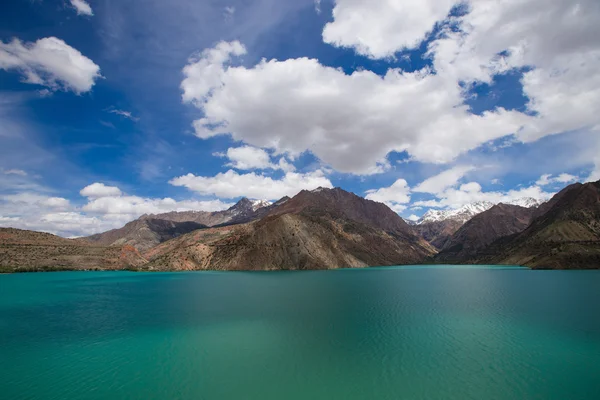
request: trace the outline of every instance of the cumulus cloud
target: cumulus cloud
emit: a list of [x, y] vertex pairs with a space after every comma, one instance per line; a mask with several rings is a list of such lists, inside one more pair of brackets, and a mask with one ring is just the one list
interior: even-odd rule
[[410, 202], [410, 189], [406, 180], [402, 179], [399, 179], [395, 182], [390, 187], [368, 190], [365, 198], [375, 201], [383, 203], [398, 213], [403, 211], [407, 208], [406, 204]]
[[[550, 175], [543, 176], [535, 185], [503, 191], [483, 191], [482, 186], [477, 182], [460, 183], [464, 176], [474, 168], [470, 166], [458, 166], [426, 179], [411, 189], [404, 179], [399, 179], [389, 187], [385, 187], [366, 191], [366, 198], [384, 203], [397, 212], [402, 212], [408, 208], [412, 210], [419, 210], [423, 208], [442, 208], [455, 209], [471, 203], [484, 201], [494, 203], [509, 202], [528, 197], [543, 201], [548, 200], [554, 193], [546, 191], [542, 188]], [[418, 192], [432, 194], [434, 199], [411, 201], [411, 192]], [[562, 174], [557, 177], [562, 182], [567, 182], [576, 177], [566, 174]]]
[[123, 194], [119, 188], [109, 186], [99, 183], [94, 183], [81, 190], [80, 195], [87, 197], [87, 203], [80, 207], [73, 205], [67, 198], [53, 197], [33, 192], [24, 192], [0, 196], [0, 226], [43, 231], [67, 237], [89, 235], [120, 227], [126, 223], [144, 214], [155, 214], [173, 211], [217, 211], [229, 208], [234, 204], [217, 200], [185, 200], [179, 201], [169, 198], [148, 198]]
[[418, 192], [436, 194], [444, 192], [447, 189], [454, 186], [469, 172], [475, 169], [473, 166], [457, 166], [425, 180], [415, 187], [412, 191]]
[[82, 196], [94, 199], [94, 198], [111, 197], [119, 196], [123, 193], [121, 191], [118, 187], [110, 186], [106, 186], [105, 184], [96, 182], [87, 186], [80, 191], [80, 193]]
[[532, 0], [516, 1], [472, 0], [468, 2], [469, 12], [456, 20], [452, 28], [445, 29], [443, 36], [431, 44], [430, 51], [437, 71], [465, 82], [490, 82], [494, 75], [524, 68], [528, 69], [522, 77], [523, 93], [528, 99], [527, 109], [536, 116], [523, 125], [517, 136], [521, 141], [533, 141], [547, 135], [582, 129], [598, 129], [600, 118], [596, 111], [600, 105], [600, 43], [596, 39], [600, 34], [600, 4], [594, 0], [575, 2], [564, 0]]
[[[437, 23], [441, 30], [428, 45], [428, 55], [433, 59], [433, 68], [410, 72], [392, 68], [382, 77], [364, 69], [350, 74], [323, 65], [313, 59], [264, 60], [252, 67], [231, 66], [237, 57], [247, 52], [240, 42], [222, 42], [192, 59], [184, 69], [183, 100], [193, 103], [203, 111], [204, 117], [194, 122], [196, 133], [201, 139], [225, 134], [251, 145], [293, 155], [307, 150], [337, 171], [366, 175], [386, 170], [386, 158], [390, 152], [406, 152], [411, 160], [419, 162], [448, 163], [464, 153], [501, 138], [507, 138], [500, 147], [518, 142], [532, 142], [545, 136], [570, 131], [585, 130], [595, 135], [600, 129], [600, 117], [596, 111], [600, 106], [600, 43], [595, 38], [600, 37], [600, 6], [597, 1], [537, 0], [511, 1], [482, 0], [452, 1], [383, 1], [336, 0], [332, 20], [322, 32], [326, 42], [355, 49], [359, 53], [374, 58], [389, 57], [398, 51], [420, 45]], [[527, 99], [526, 112], [497, 108], [474, 115], [464, 101], [472, 84], [493, 81], [494, 76], [509, 72], [522, 73], [523, 92]], [[451, 8], [462, 5], [463, 14], [447, 17]]]
[[543, 201], [547, 200], [555, 193], [544, 191], [541, 187], [536, 185], [522, 188], [505, 191], [483, 191], [481, 185], [476, 182], [470, 182], [455, 188], [450, 188], [437, 195], [435, 200], [416, 201], [413, 205], [418, 206], [455, 209], [470, 203], [485, 201], [493, 203], [509, 202], [528, 197]]
[[23, 77], [23, 82], [45, 86], [53, 90], [69, 90], [79, 94], [90, 91], [96, 80], [101, 76], [99, 66], [63, 41], [55, 37], [42, 38], [33, 43], [25, 43], [16, 38], [7, 43], [0, 41], [0, 68], [8, 71], [13, 70], [20, 72]]
[[181, 87], [183, 90], [183, 102], [202, 102], [214, 90], [220, 86], [224, 73], [223, 66], [230, 62], [232, 57], [246, 54], [246, 49], [238, 40], [231, 42], [220, 42], [214, 48], [205, 50], [201, 53], [189, 59], [189, 63], [183, 70], [185, 78], [182, 82]]
[[281, 157], [277, 163], [273, 163], [268, 152], [263, 149], [250, 146], [231, 147], [224, 153], [214, 153], [215, 156], [227, 158], [229, 161], [226, 166], [240, 170], [268, 169], [279, 170], [286, 172], [294, 171], [295, 167], [284, 158], [286, 157]]
[[50, 197], [31, 192], [23, 192], [18, 194], [4, 195], [1, 197], [2, 201], [9, 203], [15, 207], [26, 206], [38, 206], [43, 208], [60, 209], [65, 209], [69, 207], [70, 203], [67, 199], [58, 197]]
[[213, 49], [206, 50], [184, 69], [183, 100], [197, 105], [204, 113], [204, 117], [194, 122], [197, 137], [204, 138], [227, 134], [256, 147], [275, 149], [279, 153], [299, 154], [308, 150], [326, 164], [341, 172], [369, 174], [385, 171], [390, 166], [386, 158], [391, 151], [405, 151], [417, 161], [444, 163], [452, 160], [457, 156], [486, 142], [514, 133], [530, 116], [501, 108], [478, 115], [472, 114], [463, 102], [463, 90], [458, 83], [426, 69], [414, 72], [391, 69], [383, 77], [367, 70], [357, 71], [349, 75], [338, 69], [324, 66], [314, 59], [264, 60], [252, 68], [229, 66], [233, 55], [246, 53], [240, 42], [222, 43]]
[[269, 155], [265, 150], [249, 146], [241, 146], [243, 147], [229, 148], [225, 156], [230, 160], [229, 166], [240, 170], [263, 169], [272, 168], [271, 160]]
[[76, 10], [78, 15], [82, 15], [93, 16], [93, 12], [91, 6], [84, 0], [70, 0], [71, 4], [75, 9]]
[[240, 174], [232, 170], [211, 177], [197, 176], [189, 174], [172, 179], [169, 183], [175, 186], [181, 186], [203, 195], [214, 195], [221, 198], [234, 198], [244, 196], [256, 199], [277, 200], [285, 196], [293, 196], [302, 190], [310, 190], [320, 187], [334, 187], [331, 182], [321, 170], [305, 173], [287, 172], [281, 179], [275, 179], [271, 177], [254, 173]]
[[352, 48], [359, 54], [372, 58], [386, 58], [391, 57], [397, 52], [403, 49], [417, 47], [433, 29], [437, 22], [446, 18], [456, 1], [452, 0], [425, 0], [413, 1], [383, 0], [377, 1], [335, 0], [335, 6], [333, 10], [333, 21], [325, 25], [323, 32], [323, 38], [324, 42], [340, 47]]
[[415, 222], [419, 220], [420, 218], [420, 217], [414, 214], [413, 214], [406, 218], [409, 221]]
[[556, 176], [554, 176], [551, 174], [544, 174], [536, 181], [536, 185], [541, 186], [546, 186], [554, 184], [563, 184], [575, 182], [580, 178], [577, 176], [566, 173], [563, 173]]
[[225, 209], [231, 206], [231, 203], [225, 203], [219, 200], [213, 200], [201, 201], [191, 200], [177, 201], [171, 198], [145, 198], [137, 196], [109, 196], [90, 199], [90, 201], [82, 207], [82, 210], [89, 213], [101, 214], [109, 218], [122, 219], [121, 216], [128, 220], [144, 214], [156, 214], [173, 211], [217, 211]]

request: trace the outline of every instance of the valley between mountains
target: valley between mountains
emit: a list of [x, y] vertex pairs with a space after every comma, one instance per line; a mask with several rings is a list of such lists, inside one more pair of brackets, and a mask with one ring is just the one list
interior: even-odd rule
[[274, 203], [243, 199], [228, 210], [213, 212], [191, 211], [142, 216], [121, 228], [85, 238], [67, 239], [49, 234], [8, 228], [0, 228], [0, 271], [7, 272], [62, 270], [136, 270], [159, 271], [194, 270], [308, 270], [431, 263], [464, 264], [516, 264], [538, 269], [600, 269], [600, 182], [570, 185], [558, 193], [548, 202], [541, 204], [533, 199], [521, 199], [511, 204], [474, 203], [454, 211], [430, 211], [417, 222], [409, 224], [384, 204], [369, 200], [338, 188], [303, 191], [292, 198], [285, 197]]

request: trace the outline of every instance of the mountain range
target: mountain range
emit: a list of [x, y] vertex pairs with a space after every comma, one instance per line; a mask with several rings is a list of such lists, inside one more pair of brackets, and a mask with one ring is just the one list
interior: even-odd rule
[[[444, 248], [450, 239], [460, 228], [464, 224], [477, 215], [492, 208], [496, 204], [486, 201], [481, 201], [468, 204], [456, 209], [450, 210], [430, 210], [426, 213], [417, 221], [413, 223], [415, 231], [422, 237], [431, 243], [436, 249], [440, 250]], [[539, 207], [543, 202], [530, 197], [526, 197], [507, 202], [506, 204], [518, 206], [531, 209]]]
[[600, 268], [600, 182], [570, 185], [543, 205], [532, 199], [524, 199], [508, 204], [474, 203], [453, 211], [430, 211], [417, 223], [410, 225], [384, 204], [368, 200], [339, 188], [304, 190], [292, 198], [286, 197], [274, 203], [243, 199], [227, 210], [216, 212], [187, 211], [143, 216], [118, 229], [80, 239], [66, 239], [48, 234], [8, 228], [0, 229], [0, 270], [11, 271], [65, 269], [209, 270], [241, 270], [322, 269], [428, 263], [477, 263], [526, 265], [535, 268]]

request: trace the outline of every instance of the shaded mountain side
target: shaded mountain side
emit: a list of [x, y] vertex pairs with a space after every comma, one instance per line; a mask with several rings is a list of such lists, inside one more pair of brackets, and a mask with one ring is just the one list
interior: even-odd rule
[[436, 261], [447, 263], [457, 263], [466, 262], [475, 256], [479, 251], [492, 243], [496, 240], [502, 237], [520, 232], [528, 227], [536, 209], [504, 204], [499, 204], [475, 216], [461, 227], [451, 236], [442, 249], [435, 257]]
[[139, 250], [144, 251], [161, 243], [198, 229], [220, 225], [244, 223], [259, 219], [275, 207], [288, 200], [285, 198], [272, 205], [263, 201], [254, 201], [244, 198], [227, 210], [215, 212], [192, 211], [174, 212], [152, 215], [145, 215], [128, 223], [124, 227], [84, 238], [92, 242], [103, 245], [131, 245]]
[[9, 272], [68, 270], [87, 270], [91, 269], [114, 270], [126, 269], [139, 266], [147, 262], [133, 246], [115, 246], [111, 247], [96, 245], [80, 239], [66, 239], [53, 235], [45, 233], [8, 228], [0, 228], [0, 271]]
[[177, 222], [149, 217], [146, 216], [128, 223], [122, 228], [116, 229], [100, 234], [90, 236], [85, 239], [89, 241], [101, 245], [109, 246], [112, 245], [129, 245], [135, 247], [142, 252], [163, 242], [198, 229], [206, 228], [206, 226], [195, 222]]
[[479, 252], [470, 262], [476, 262], [525, 265], [533, 268], [546, 269], [600, 269], [600, 180], [599, 182], [571, 185], [554, 196], [544, 214], [537, 216], [527, 228], [520, 233], [507, 237], [501, 238]]
[[431, 253], [418, 243], [407, 242], [400, 237], [356, 221], [344, 219], [333, 219], [323, 216], [287, 213], [280, 215], [273, 215], [252, 223], [197, 231], [162, 244], [144, 254], [150, 261], [141, 268], [152, 270], [193, 270], [200, 269], [223, 270], [291, 270], [348, 268], [378, 265], [391, 265], [421, 263]]
[[442, 249], [450, 239], [452, 236], [463, 224], [462, 222], [457, 220], [448, 219], [441, 221], [426, 222], [419, 225], [413, 225], [412, 228], [414, 232], [425, 240], [438, 250]]
[[304, 190], [280, 206], [270, 211], [267, 215], [272, 216], [286, 214], [312, 214], [354, 221], [389, 232], [411, 241], [419, 241], [409, 225], [396, 213], [382, 203], [368, 200], [339, 188], [330, 189], [324, 188], [319, 188], [312, 191]]

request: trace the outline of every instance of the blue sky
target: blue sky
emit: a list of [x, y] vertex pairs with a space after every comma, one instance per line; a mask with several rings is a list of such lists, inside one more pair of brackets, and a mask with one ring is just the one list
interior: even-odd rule
[[0, 6], [0, 224], [73, 236], [94, 233], [119, 226], [141, 214], [190, 209], [216, 210], [226, 208], [241, 197], [273, 199], [317, 186], [337, 186], [387, 204], [406, 218], [416, 218], [431, 208], [455, 208], [473, 201], [507, 201], [521, 197], [545, 198], [570, 182], [600, 179], [600, 108], [600, 6], [593, 0], [573, 4], [564, 0], [525, 0], [517, 4], [508, 1], [472, 0], [460, 3], [448, 0], [401, 1], [299, 0], [212, 1], [162, 0], [13, 0]]

